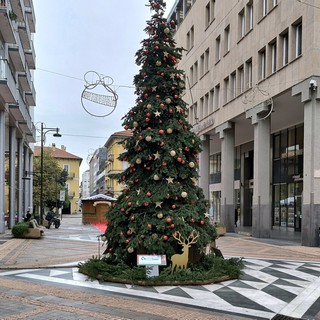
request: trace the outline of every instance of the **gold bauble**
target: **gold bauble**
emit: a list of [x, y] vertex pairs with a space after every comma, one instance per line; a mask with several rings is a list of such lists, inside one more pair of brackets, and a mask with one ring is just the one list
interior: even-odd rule
[[133, 253], [134, 252], [134, 248], [130, 247], [129, 246], [127, 250], [129, 253]]
[[189, 165], [190, 168], [194, 168], [195, 164], [194, 162], [190, 162]]
[[155, 174], [153, 178], [155, 181], [159, 180], [159, 176]]
[[141, 158], [137, 158], [136, 161], [137, 164], [141, 164], [142, 161]]
[[133, 123], [133, 127], [136, 127], [134, 128], [138, 127], [138, 122], [134, 121]]
[[150, 141], [152, 140], [152, 137], [150, 136], [146, 136], [145, 140], [149, 142]]
[[172, 128], [169, 128], [166, 130], [168, 134], [171, 134], [173, 132]]
[[171, 102], [171, 99], [170, 98], [166, 98], [165, 102], [168, 104], [172, 103]]
[[160, 211], [157, 215], [158, 218], [161, 219], [163, 218], [163, 213], [161, 212]]
[[182, 198], [186, 198], [188, 196], [187, 192], [183, 191], [182, 193], [181, 191], [181, 196]]
[[156, 62], [156, 66], [161, 66], [161, 64], [162, 64], [160, 60], [157, 60]]
[[173, 150], [171, 150], [170, 153], [171, 156], [175, 156], [176, 154], [177, 153]]

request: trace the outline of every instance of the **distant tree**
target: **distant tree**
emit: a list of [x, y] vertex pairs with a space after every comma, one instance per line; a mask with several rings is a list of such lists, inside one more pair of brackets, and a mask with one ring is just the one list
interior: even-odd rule
[[[60, 191], [65, 191], [66, 189], [65, 183], [67, 182], [68, 173], [60, 167], [58, 162], [56, 158], [52, 157], [50, 152], [44, 150], [43, 155], [43, 190], [44, 206], [50, 208], [56, 207], [57, 204], [59, 209], [63, 205], [67, 205], [68, 198], [64, 202], [60, 202]], [[41, 182], [41, 157], [34, 157], [33, 174], [33, 204], [34, 208], [40, 208]]]

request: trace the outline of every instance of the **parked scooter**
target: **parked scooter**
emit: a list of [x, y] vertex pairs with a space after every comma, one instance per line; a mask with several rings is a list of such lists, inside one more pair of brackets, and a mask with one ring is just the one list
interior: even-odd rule
[[50, 229], [51, 225], [55, 225], [53, 226], [57, 229], [59, 228], [61, 223], [60, 219], [55, 217], [53, 212], [51, 211], [49, 211], [46, 216], [46, 220], [48, 221], [48, 224], [46, 228]]

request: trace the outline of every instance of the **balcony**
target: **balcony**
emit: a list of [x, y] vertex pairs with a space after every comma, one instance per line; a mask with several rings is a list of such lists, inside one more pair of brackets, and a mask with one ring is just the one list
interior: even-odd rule
[[[0, 59], [0, 95], [6, 104], [7, 103], [16, 103], [16, 101], [15, 96], [17, 91], [16, 88], [16, 84], [9, 65], [7, 60], [3, 59]], [[1, 21], [1, 16], [0, 19]]]
[[28, 106], [35, 106], [36, 104], [36, 92], [34, 87], [34, 83], [32, 81], [31, 83], [31, 91], [27, 92], [24, 92], [24, 100]]
[[22, 45], [24, 50], [31, 50], [31, 38], [30, 31], [29, 27], [28, 22], [17, 22], [18, 26], [18, 30]]
[[12, 10], [17, 17], [16, 16], [17, 21], [23, 21], [24, 19], [24, 5], [22, 0], [13, 0], [15, 1], [11, 1]]
[[18, 72], [18, 77], [19, 85], [22, 90], [26, 92], [32, 92], [33, 88], [32, 89], [32, 84], [30, 72], [28, 68], [26, 68], [24, 72]]
[[10, 19], [9, 13], [10, 11], [9, 2], [7, 1], [1, 1], [0, 8], [0, 28], [2, 36], [4, 40], [4, 42], [9, 43], [15, 43], [14, 29], [13, 27], [14, 21]]
[[28, 64], [29, 69], [33, 69], [34, 70], [36, 68], [35, 63], [36, 58], [35, 53], [33, 42], [32, 40], [31, 42], [31, 49], [28, 49], [24, 51], [25, 56], [27, 64]]
[[71, 199], [75, 197], [75, 192], [73, 191], [69, 191], [68, 194], [69, 198]]
[[20, 46], [16, 44], [9, 44], [8, 46], [8, 50], [9, 56], [16, 71], [18, 72], [22, 72], [25, 70], [25, 66], [24, 61], [23, 59], [24, 55]]
[[25, 1], [25, 8], [26, 18], [28, 21], [29, 26], [30, 30], [30, 32], [35, 33], [35, 24], [36, 20], [34, 12], [33, 4], [29, 1]]
[[109, 161], [113, 162], [114, 160], [114, 154], [108, 154], [107, 159]]

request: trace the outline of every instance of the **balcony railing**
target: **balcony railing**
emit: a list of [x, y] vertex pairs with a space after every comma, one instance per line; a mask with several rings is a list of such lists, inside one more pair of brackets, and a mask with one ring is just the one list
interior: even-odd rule
[[[5, 103], [16, 103], [16, 93], [17, 95], [16, 83], [12, 74], [8, 61], [5, 59], [0, 59], [0, 92], [1, 96]], [[1, 16], [0, 19], [1, 21]]]
[[11, 10], [10, 1], [4, 0], [0, 0], [0, 28], [2, 36], [3, 36], [4, 42], [11, 43], [15, 43], [14, 29], [13, 26], [16, 22], [10, 18], [10, 14]]

